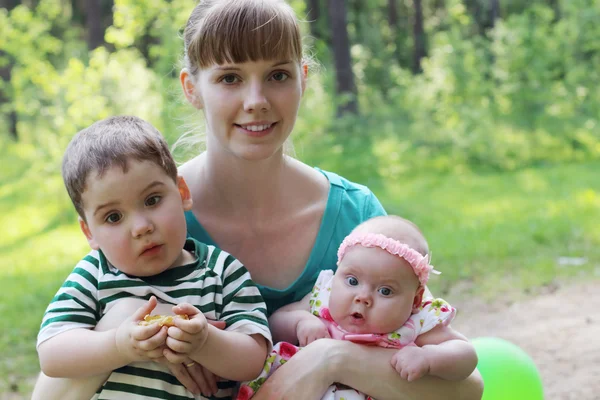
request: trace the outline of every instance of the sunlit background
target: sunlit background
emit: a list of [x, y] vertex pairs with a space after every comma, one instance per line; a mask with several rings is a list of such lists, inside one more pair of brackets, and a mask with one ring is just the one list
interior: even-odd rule
[[[422, 228], [433, 252], [433, 264], [444, 273], [431, 281], [433, 292], [459, 304], [473, 298], [483, 305], [524, 301], [600, 279], [600, 0], [295, 0], [290, 2], [302, 19], [308, 54], [316, 61], [294, 133], [295, 153], [301, 160], [370, 186], [390, 212], [409, 218]], [[0, 398], [26, 398], [39, 368], [35, 351], [36, 334], [46, 305], [87, 247], [60, 177], [61, 156], [72, 135], [92, 122], [116, 114], [133, 114], [151, 121], [173, 144], [182, 134], [202, 130], [202, 117], [184, 102], [177, 80], [182, 52], [181, 31], [195, 2], [190, 0], [0, 0], [0, 153]], [[180, 162], [200, 150], [186, 147], [175, 152]], [[598, 370], [598, 364], [581, 366]], [[550, 375], [542, 371], [546, 385]], [[467, 323], [469, 315], [459, 315]]]

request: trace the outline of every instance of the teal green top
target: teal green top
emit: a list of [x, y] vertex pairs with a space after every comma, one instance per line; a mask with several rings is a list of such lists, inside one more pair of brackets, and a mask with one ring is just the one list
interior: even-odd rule
[[[386, 215], [385, 211], [378, 199], [367, 187], [351, 182], [337, 174], [317, 169], [330, 181], [330, 188], [327, 203], [316, 240], [305, 269], [296, 280], [290, 286], [283, 290], [257, 285], [267, 305], [268, 315], [283, 306], [301, 299], [311, 290], [320, 272], [327, 269], [336, 270], [337, 266], [337, 250], [344, 238], [360, 223], [375, 216]], [[186, 216], [188, 235], [201, 242], [211, 245], [218, 246], [191, 212], [187, 211]]]

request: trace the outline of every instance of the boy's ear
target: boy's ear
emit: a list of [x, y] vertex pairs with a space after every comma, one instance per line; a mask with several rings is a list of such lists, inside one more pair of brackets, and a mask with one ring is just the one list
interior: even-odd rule
[[425, 289], [424, 285], [420, 285], [414, 297], [413, 301], [412, 312], [413, 314], [418, 312], [421, 306]]
[[86, 222], [80, 217], [78, 217], [79, 223], [81, 230], [86, 237], [87, 240], [90, 246], [93, 250], [99, 250], [99, 246], [96, 241], [95, 241], [91, 232]]
[[193, 76], [189, 73], [188, 69], [183, 68], [180, 73], [180, 80], [184, 94], [186, 98], [195, 108], [200, 109], [204, 108], [202, 102], [200, 98], [197, 94], [196, 87], [193, 80]]
[[177, 178], [177, 182], [179, 191], [181, 197], [184, 210], [187, 211], [191, 210], [193, 203], [190, 191], [187, 185], [187, 184], [182, 176], [178, 176]]

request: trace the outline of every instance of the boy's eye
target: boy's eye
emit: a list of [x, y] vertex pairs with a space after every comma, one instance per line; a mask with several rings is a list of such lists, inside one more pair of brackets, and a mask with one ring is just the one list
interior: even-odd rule
[[159, 203], [161, 199], [161, 196], [157, 195], [153, 195], [146, 199], [145, 204], [147, 206], [153, 206]]
[[275, 81], [282, 82], [288, 79], [289, 77], [289, 75], [287, 73], [283, 72], [276, 72], [272, 75], [272, 79]]
[[386, 287], [383, 287], [378, 289], [379, 293], [383, 295], [384, 296], [390, 296], [392, 294], [392, 290], [391, 289]]
[[232, 74], [227, 74], [229, 75], [224, 75], [220, 80], [225, 83], [228, 84], [232, 84], [237, 83], [238, 79], [238, 77]]
[[346, 278], [346, 283], [351, 286], [356, 286], [358, 285], [358, 281], [355, 277], [351, 276], [350, 276]]
[[113, 212], [115, 213], [110, 213], [110, 214], [106, 216], [105, 221], [110, 224], [112, 224], [116, 223], [120, 221], [122, 217], [119, 213]]

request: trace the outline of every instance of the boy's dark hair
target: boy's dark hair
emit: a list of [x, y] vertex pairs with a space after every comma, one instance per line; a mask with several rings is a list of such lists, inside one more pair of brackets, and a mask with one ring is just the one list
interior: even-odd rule
[[[167, 175], [177, 182], [177, 167], [169, 150], [168, 145], [160, 132], [149, 123], [140, 118], [132, 116], [115, 116], [97, 122], [77, 133], [70, 142], [64, 154], [62, 166], [62, 176], [68, 193], [80, 217], [85, 220], [82, 201], [82, 194], [86, 189], [86, 181], [91, 173], [97, 173], [100, 178], [112, 166], [119, 165], [126, 173], [128, 166], [128, 160], [147, 161], [153, 162], [164, 170]], [[125, 187], [117, 190], [126, 190]]]

